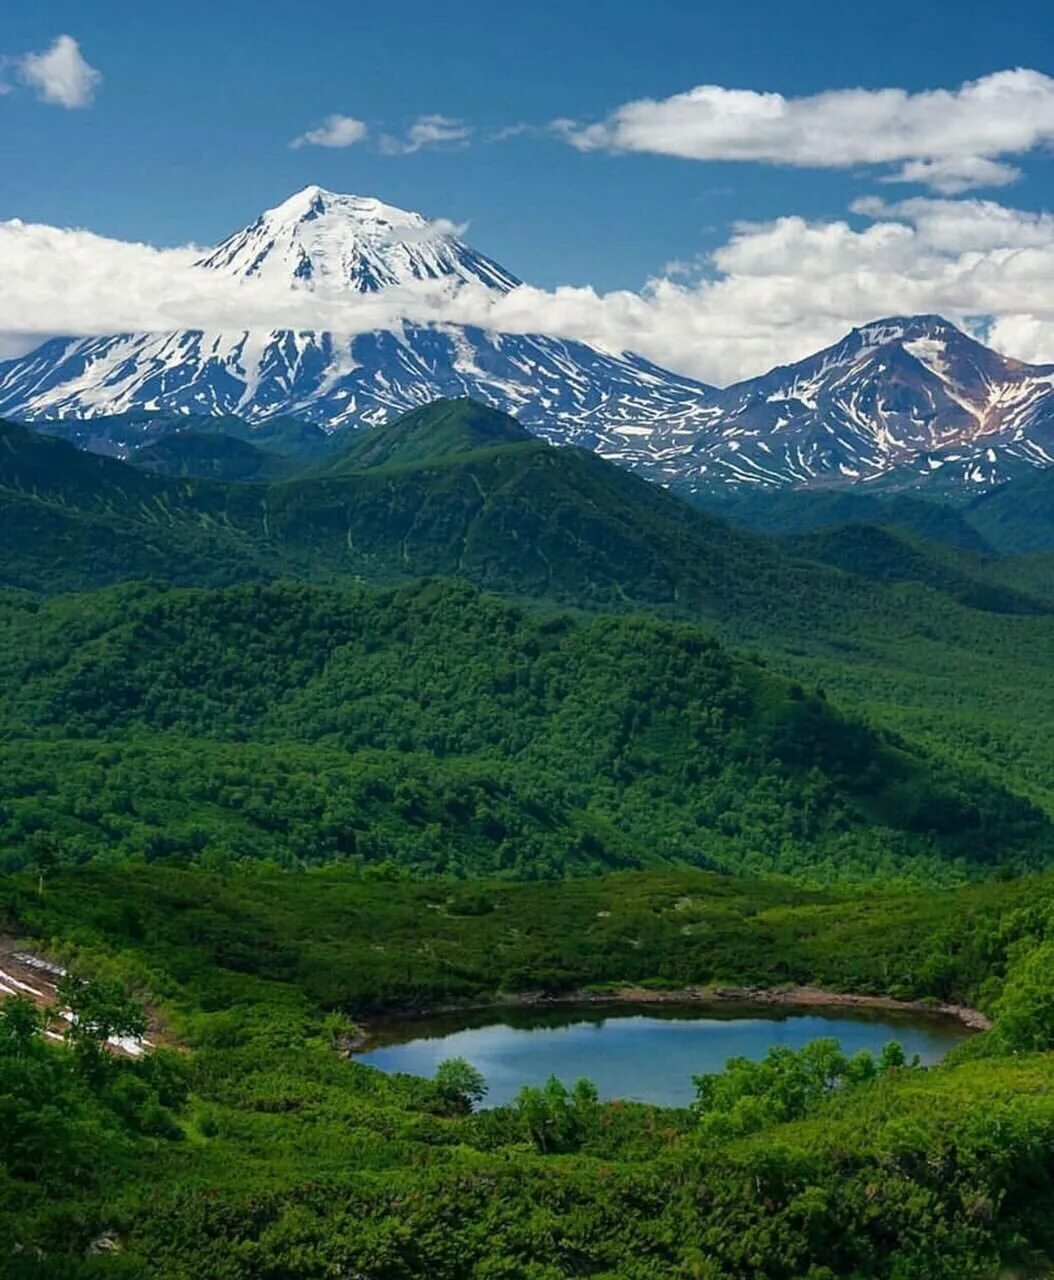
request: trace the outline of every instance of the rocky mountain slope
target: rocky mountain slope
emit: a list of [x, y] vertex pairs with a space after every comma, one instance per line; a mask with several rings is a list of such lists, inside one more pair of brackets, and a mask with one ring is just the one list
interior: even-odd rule
[[1054, 366], [1031, 366], [999, 355], [938, 316], [890, 317], [853, 330], [842, 341], [804, 360], [728, 388], [711, 398], [719, 412], [693, 437], [673, 426], [652, 443], [660, 458], [658, 472], [670, 482], [696, 492], [762, 487], [830, 487], [852, 485], [974, 494], [1054, 461]]

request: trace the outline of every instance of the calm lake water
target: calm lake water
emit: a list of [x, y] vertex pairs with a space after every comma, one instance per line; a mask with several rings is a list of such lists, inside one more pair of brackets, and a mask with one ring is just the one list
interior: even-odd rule
[[382, 1070], [431, 1077], [441, 1060], [461, 1056], [483, 1073], [489, 1087], [484, 1105], [495, 1106], [512, 1100], [524, 1084], [541, 1084], [553, 1074], [569, 1085], [582, 1076], [592, 1079], [603, 1099], [627, 1099], [672, 1106], [688, 1105], [694, 1098], [692, 1075], [722, 1070], [729, 1057], [762, 1058], [771, 1046], [798, 1048], [820, 1037], [836, 1037], [848, 1056], [862, 1049], [878, 1052], [890, 1039], [901, 1042], [909, 1058], [917, 1053], [924, 1064], [934, 1063], [970, 1032], [951, 1018], [883, 1011], [879, 1013], [840, 1009], [801, 1011], [763, 1007], [712, 1010], [696, 1006], [590, 1007], [537, 1011], [513, 1010], [397, 1023], [378, 1028], [376, 1047], [355, 1057]]

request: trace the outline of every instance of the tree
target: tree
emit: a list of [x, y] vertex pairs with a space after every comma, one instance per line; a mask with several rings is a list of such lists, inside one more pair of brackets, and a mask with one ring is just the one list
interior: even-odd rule
[[450, 1114], [467, 1114], [486, 1096], [488, 1086], [482, 1074], [463, 1058], [450, 1058], [438, 1064], [433, 1083], [445, 1110]]
[[0, 1055], [21, 1058], [27, 1056], [43, 1031], [43, 1019], [35, 1004], [27, 996], [16, 996], [7, 1000], [0, 1008]]
[[60, 864], [59, 846], [53, 835], [47, 832], [36, 832], [31, 840], [32, 864], [38, 875], [38, 896], [43, 897], [46, 876], [55, 870]]
[[58, 984], [58, 998], [71, 1017], [67, 1037], [74, 1051], [90, 1071], [101, 1067], [104, 1047], [108, 1041], [115, 1039], [141, 1040], [147, 1030], [147, 1020], [139, 1003], [127, 993], [120, 983], [111, 981], [89, 981], [68, 973]]
[[1006, 1049], [1028, 1052], [1049, 1050], [1054, 1044], [1054, 941], [1048, 941], [1028, 952], [1011, 966], [997, 1010], [996, 1037], [999, 1044]]
[[765, 1126], [803, 1117], [838, 1086], [866, 1083], [881, 1072], [920, 1064], [917, 1055], [909, 1065], [901, 1045], [893, 1040], [886, 1045], [877, 1061], [864, 1051], [850, 1060], [843, 1055], [835, 1038], [820, 1038], [796, 1051], [784, 1048], [771, 1048], [765, 1058], [757, 1062], [744, 1058], [729, 1059], [724, 1072], [693, 1077], [698, 1092], [693, 1108], [699, 1116], [702, 1133], [711, 1139], [721, 1139], [757, 1131]]
[[[907, 1058], [903, 1047], [898, 1041], [889, 1041], [884, 1045], [877, 1062], [877, 1071], [883, 1072], [908, 1066]], [[911, 1065], [918, 1066], [920, 1061], [916, 1055]]]
[[321, 1028], [323, 1038], [330, 1048], [347, 1056], [356, 1047], [363, 1036], [362, 1027], [347, 1015], [338, 1011], [331, 1011], [323, 1018]]
[[579, 1079], [570, 1091], [555, 1076], [551, 1076], [543, 1087], [525, 1086], [517, 1096], [514, 1104], [516, 1112], [530, 1139], [541, 1153], [564, 1152], [576, 1150], [595, 1124], [598, 1106], [598, 1095], [595, 1085], [587, 1079]]

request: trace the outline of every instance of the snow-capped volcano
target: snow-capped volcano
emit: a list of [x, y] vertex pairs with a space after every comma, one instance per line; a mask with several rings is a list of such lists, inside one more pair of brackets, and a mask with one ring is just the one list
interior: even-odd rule
[[[217, 415], [233, 413], [251, 422], [290, 413], [329, 430], [383, 422], [440, 397], [469, 396], [518, 416], [522, 423], [558, 443], [577, 443], [628, 462], [646, 454], [646, 441], [659, 425], [701, 426], [708, 413], [709, 387], [664, 370], [639, 357], [603, 352], [582, 343], [536, 334], [505, 334], [474, 327], [395, 320], [383, 329], [348, 334], [298, 329], [207, 332], [199, 330], [53, 339], [24, 357], [0, 365], [0, 415], [26, 420], [94, 417], [147, 410]], [[389, 298], [396, 316], [417, 285], [435, 285], [453, 295], [469, 287], [502, 296], [521, 284], [515, 276], [462, 241], [444, 225], [368, 197], [336, 194], [314, 186], [301, 190], [201, 257], [192, 269], [230, 276], [232, 292], [248, 279], [344, 301], [342, 314]]]
[[198, 266], [240, 276], [337, 291], [349, 289], [369, 293], [426, 280], [481, 284], [490, 289], [506, 293], [521, 282], [494, 262], [472, 249], [442, 224], [431, 223], [420, 214], [391, 206], [371, 197], [333, 193], [314, 185], [299, 191], [243, 229], [233, 234], [200, 260]]
[[852, 482], [987, 487], [1028, 468], [1054, 463], [1054, 366], [1030, 366], [993, 352], [938, 315], [887, 318], [856, 328], [835, 345], [801, 361], [725, 389], [714, 397], [718, 411], [698, 438], [679, 441], [674, 431], [667, 435], [664, 465], [682, 485], [699, 490], [736, 486], [814, 486]]

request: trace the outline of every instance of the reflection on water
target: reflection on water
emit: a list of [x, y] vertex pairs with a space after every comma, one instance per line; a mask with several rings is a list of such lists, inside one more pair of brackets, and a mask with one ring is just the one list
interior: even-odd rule
[[849, 1056], [863, 1049], [877, 1053], [892, 1038], [901, 1042], [909, 1058], [917, 1054], [923, 1063], [934, 1063], [970, 1032], [954, 1020], [914, 1013], [837, 1009], [800, 1011], [770, 1006], [714, 1009], [691, 1006], [651, 1006], [646, 1012], [621, 1006], [536, 1010], [514, 1009], [399, 1023], [379, 1028], [376, 1047], [355, 1057], [385, 1071], [431, 1076], [444, 1058], [463, 1057], [483, 1073], [490, 1087], [484, 1104], [492, 1106], [510, 1101], [524, 1084], [541, 1084], [552, 1074], [569, 1084], [584, 1076], [594, 1081], [603, 1099], [620, 1098], [674, 1106], [687, 1105], [694, 1098], [692, 1075], [721, 1070], [729, 1057], [762, 1058], [771, 1046], [798, 1048], [819, 1037], [835, 1037]]

